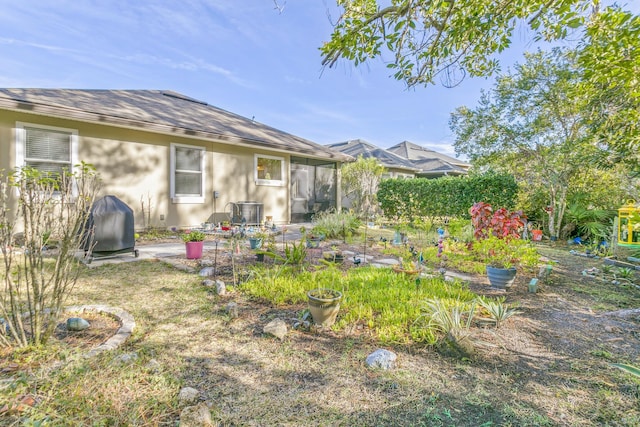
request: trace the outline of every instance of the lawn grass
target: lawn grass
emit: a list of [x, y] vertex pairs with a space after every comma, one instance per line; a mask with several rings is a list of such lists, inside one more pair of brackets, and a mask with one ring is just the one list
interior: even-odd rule
[[446, 300], [471, 301], [476, 297], [461, 281], [449, 282], [440, 277], [422, 278], [395, 272], [390, 268], [380, 268], [369, 266], [344, 271], [330, 267], [301, 272], [291, 268], [282, 266], [275, 269], [262, 267], [256, 268], [252, 279], [244, 283], [240, 289], [247, 294], [275, 305], [290, 304], [299, 304], [306, 301], [306, 292], [315, 288], [329, 288], [343, 292], [343, 297], [339, 319], [333, 329], [340, 331], [348, 328], [365, 327], [381, 344], [408, 344], [412, 342], [433, 341], [432, 331], [425, 330], [422, 322], [419, 326], [415, 323], [422, 313], [422, 308], [425, 300], [434, 298]]

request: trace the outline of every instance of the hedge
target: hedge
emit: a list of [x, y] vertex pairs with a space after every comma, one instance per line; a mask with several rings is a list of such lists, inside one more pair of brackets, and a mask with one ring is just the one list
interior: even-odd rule
[[387, 218], [396, 218], [411, 221], [415, 218], [433, 216], [444, 216], [470, 218], [469, 209], [476, 202], [482, 201], [490, 204], [495, 207], [504, 207], [508, 209], [514, 209], [518, 188], [516, 181], [512, 175], [493, 172], [487, 172], [482, 174], [459, 177], [445, 177], [434, 179], [427, 179], [423, 178], [404, 180], [396, 179], [388, 179], [381, 182], [377, 195], [380, 206]]

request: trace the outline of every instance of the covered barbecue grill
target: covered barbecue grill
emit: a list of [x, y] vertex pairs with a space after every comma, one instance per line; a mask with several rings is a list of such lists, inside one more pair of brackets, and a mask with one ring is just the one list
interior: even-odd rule
[[85, 255], [89, 263], [93, 258], [108, 257], [130, 252], [136, 257], [140, 255], [135, 246], [134, 216], [133, 211], [129, 206], [113, 195], [108, 195], [94, 202], [91, 211], [87, 227], [87, 232], [90, 238], [85, 239]]

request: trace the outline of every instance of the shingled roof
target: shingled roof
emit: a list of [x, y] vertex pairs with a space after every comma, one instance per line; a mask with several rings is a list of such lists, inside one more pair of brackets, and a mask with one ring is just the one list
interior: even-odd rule
[[419, 169], [408, 160], [396, 154], [374, 145], [366, 141], [358, 139], [341, 142], [328, 145], [329, 147], [340, 151], [351, 156], [356, 157], [362, 155], [363, 158], [374, 158], [378, 160], [381, 165], [387, 168], [403, 169], [415, 174]]
[[453, 157], [429, 149], [407, 141], [404, 141], [387, 149], [387, 150], [405, 158], [409, 160], [414, 166], [420, 170], [419, 175], [427, 176], [430, 175], [465, 175], [471, 165]]
[[339, 161], [348, 161], [353, 160], [350, 156], [305, 139], [210, 105], [205, 102], [194, 99], [176, 92], [157, 90], [89, 90], [67, 89], [0, 89], [0, 109], [11, 110], [85, 122], [137, 129], [164, 134], [172, 134], [234, 145], [241, 145], [288, 152], [315, 158]]

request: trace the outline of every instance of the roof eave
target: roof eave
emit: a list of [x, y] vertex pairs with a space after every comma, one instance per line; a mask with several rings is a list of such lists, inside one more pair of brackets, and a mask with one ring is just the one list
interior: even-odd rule
[[[102, 114], [90, 112], [78, 109], [35, 103], [0, 97], [0, 109], [70, 120], [75, 120], [88, 123], [106, 125], [163, 134], [174, 135], [190, 138], [211, 141], [225, 144], [267, 149], [290, 154], [292, 150], [291, 146], [284, 144], [278, 144], [262, 140], [243, 138], [233, 135], [208, 132], [172, 126]], [[333, 160], [337, 162], [347, 162], [354, 161], [353, 157], [338, 151], [328, 153], [323, 151], [307, 149], [296, 147], [296, 153], [320, 159]]]

